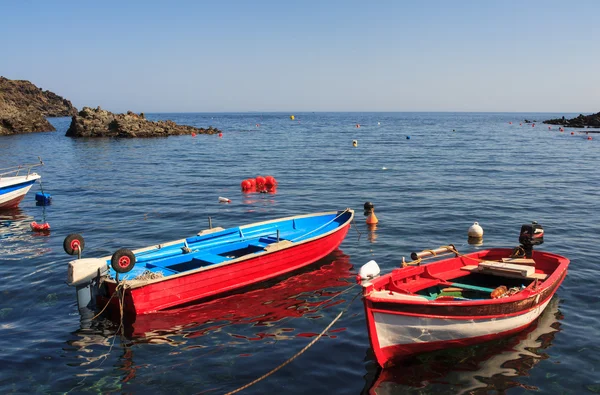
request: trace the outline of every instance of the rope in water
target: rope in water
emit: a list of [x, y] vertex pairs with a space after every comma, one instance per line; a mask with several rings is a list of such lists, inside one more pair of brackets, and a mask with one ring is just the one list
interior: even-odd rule
[[[359, 291], [353, 298], [350, 302], [333, 320], [320, 334], [301, 350], [283, 363], [276, 367], [262, 376], [243, 386], [237, 389], [230, 392], [226, 393], [226, 395], [231, 395], [241, 391], [259, 382], [273, 374], [282, 368], [290, 363], [307, 350], [319, 340], [343, 315], [354, 301], [361, 293]], [[347, 289], [349, 290], [358, 284], [356, 284], [351, 287]]]

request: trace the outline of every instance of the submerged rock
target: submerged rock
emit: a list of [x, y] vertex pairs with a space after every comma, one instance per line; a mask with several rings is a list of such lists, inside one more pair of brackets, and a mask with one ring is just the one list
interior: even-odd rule
[[117, 137], [122, 138], [145, 137], [166, 137], [172, 135], [195, 134], [215, 134], [220, 133], [220, 130], [210, 127], [206, 129], [183, 125], [179, 125], [172, 121], [159, 121], [155, 122], [146, 120], [143, 112], [139, 115], [129, 111], [125, 114], [115, 114], [100, 108], [93, 109], [89, 107], [84, 107], [78, 114], [72, 117], [71, 125], [67, 131], [65, 136], [74, 137]]
[[0, 135], [7, 135], [11, 134], [50, 131], [54, 131], [56, 129], [47, 121], [46, 117], [70, 116], [77, 113], [76, 108], [72, 106], [71, 102], [49, 91], [45, 91], [28, 81], [20, 80], [11, 80], [0, 76]]
[[582, 113], [577, 118], [567, 119], [563, 116], [562, 118], [546, 120], [542, 123], [548, 124], [559, 125], [563, 126], [580, 128], [591, 127], [600, 127], [600, 111], [596, 114], [592, 114], [585, 117]]

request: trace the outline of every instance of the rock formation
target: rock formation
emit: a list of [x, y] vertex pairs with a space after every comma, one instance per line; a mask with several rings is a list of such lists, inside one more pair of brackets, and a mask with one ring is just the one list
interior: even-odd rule
[[215, 134], [220, 133], [220, 130], [210, 127], [206, 129], [182, 125], [178, 125], [174, 122], [169, 120], [155, 122], [146, 120], [143, 113], [139, 115], [129, 111], [125, 114], [115, 114], [100, 108], [93, 109], [85, 106], [78, 114], [72, 117], [72, 121], [70, 126], [66, 133], [66, 136], [73, 137], [114, 137], [121, 138], [144, 137], [165, 137], [173, 135], [179, 135], [196, 133], [197, 134]]
[[71, 102], [49, 91], [44, 91], [28, 81], [16, 80], [10, 80], [0, 76], [0, 135], [6, 135], [20, 133], [51, 131], [56, 130], [44, 117], [70, 116], [76, 114], [77, 110], [72, 106]]
[[598, 114], [593, 114], [586, 116], [582, 114], [575, 118], [571, 119], [567, 119], [563, 116], [562, 118], [547, 120], [542, 123], [548, 124], [559, 125], [569, 127], [583, 128], [588, 127], [600, 127], [600, 112], [596, 113]]

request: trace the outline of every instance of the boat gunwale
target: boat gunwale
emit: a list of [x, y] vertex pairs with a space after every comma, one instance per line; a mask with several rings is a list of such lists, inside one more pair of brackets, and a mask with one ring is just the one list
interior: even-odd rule
[[[347, 208], [343, 210], [323, 212], [285, 217], [243, 225], [238, 227], [225, 228], [223, 231], [238, 228], [241, 230], [256, 226], [304, 218], [324, 216], [333, 214], [341, 216], [347, 211], [350, 215], [349, 219], [342, 223], [334, 229], [302, 241], [297, 242], [273, 252], [264, 251], [247, 254], [237, 258], [214, 264], [154, 279], [142, 280], [129, 279], [120, 281], [126, 281], [128, 288], [135, 289], [157, 283], [168, 281], [202, 272], [211, 270], [263, 256], [263, 255], [276, 253], [282, 251], [323, 238], [344, 229], [354, 218], [354, 210]], [[187, 238], [181, 239], [131, 251], [136, 255], [140, 252], [148, 251], [149, 249], [174, 245], [184, 242]], [[117, 284], [116, 279], [107, 277], [103, 281], [110, 284]], [[106, 256], [96, 259], [110, 261], [111, 256]]]
[[[374, 279], [370, 280], [368, 286], [363, 288], [364, 293], [363, 298], [371, 303], [385, 303], [422, 306], [428, 306], [451, 307], [460, 306], [499, 305], [507, 303], [512, 303], [525, 300], [540, 294], [549, 288], [556, 286], [557, 282], [564, 280], [563, 274], [567, 271], [570, 260], [563, 256], [553, 253], [542, 251], [535, 251], [545, 257], [557, 259], [557, 267], [550, 273], [546, 279], [538, 283], [537, 287], [534, 290], [535, 280], [524, 289], [508, 297], [494, 299], [452, 300], [439, 300], [397, 299], [395, 301], [392, 294], [389, 298], [381, 298], [372, 295], [375, 292], [394, 292], [399, 295], [419, 295], [415, 293], [404, 293], [395, 291], [391, 291], [385, 287], [389, 278], [394, 278], [394, 270], [398, 274], [403, 268], [394, 269], [393, 271]], [[440, 265], [450, 260], [458, 259], [463, 257], [486, 256], [490, 251], [497, 252], [506, 252], [512, 250], [507, 248], [492, 248], [475, 252], [458, 257], [448, 258], [430, 263], [431, 264]], [[378, 284], [383, 284], [384, 286], [376, 290]], [[370, 305], [368, 309], [374, 309]], [[426, 264], [423, 267], [430, 265]]]

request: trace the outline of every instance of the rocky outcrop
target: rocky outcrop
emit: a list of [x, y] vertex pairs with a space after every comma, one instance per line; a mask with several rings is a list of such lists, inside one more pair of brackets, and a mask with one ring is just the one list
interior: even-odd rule
[[55, 129], [40, 112], [21, 110], [14, 106], [6, 103], [0, 96], [0, 136], [21, 133], [41, 132], [48, 131], [54, 131]]
[[50, 131], [56, 130], [44, 117], [71, 116], [77, 113], [77, 110], [72, 106], [71, 102], [49, 91], [44, 91], [28, 81], [16, 80], [10, 80], [0, 76], [0, 135], [7, 135], [11, 134]]
[[71, 125], [67, 131], [65, 136], [74, 137], [113, 137], [122, 138], [145, 137], [165, 137], [173, 135], [194, 134], [215, 134], [220, 133], [220, 130], [210, 127], [206, 129], [182, 125], [178, 125], [172, 121], [161, 121], [155, 122], [146, 120], [144, 114], [136, 114], [130, 111], [125, 114], [115, 114], [100, 108], [93, 109], [85, 106], [78, 114], [72, 117]]
[[547, 120], [542, 123], [548, 124], [559, 125], [569, 127], [583, 128], [590, 127], [600, 127], [600, 111], [599, 113], [585, 116], [581, 113], [578, 117], [571, 119], [567, 119], [563, 116], [562, 118]]

